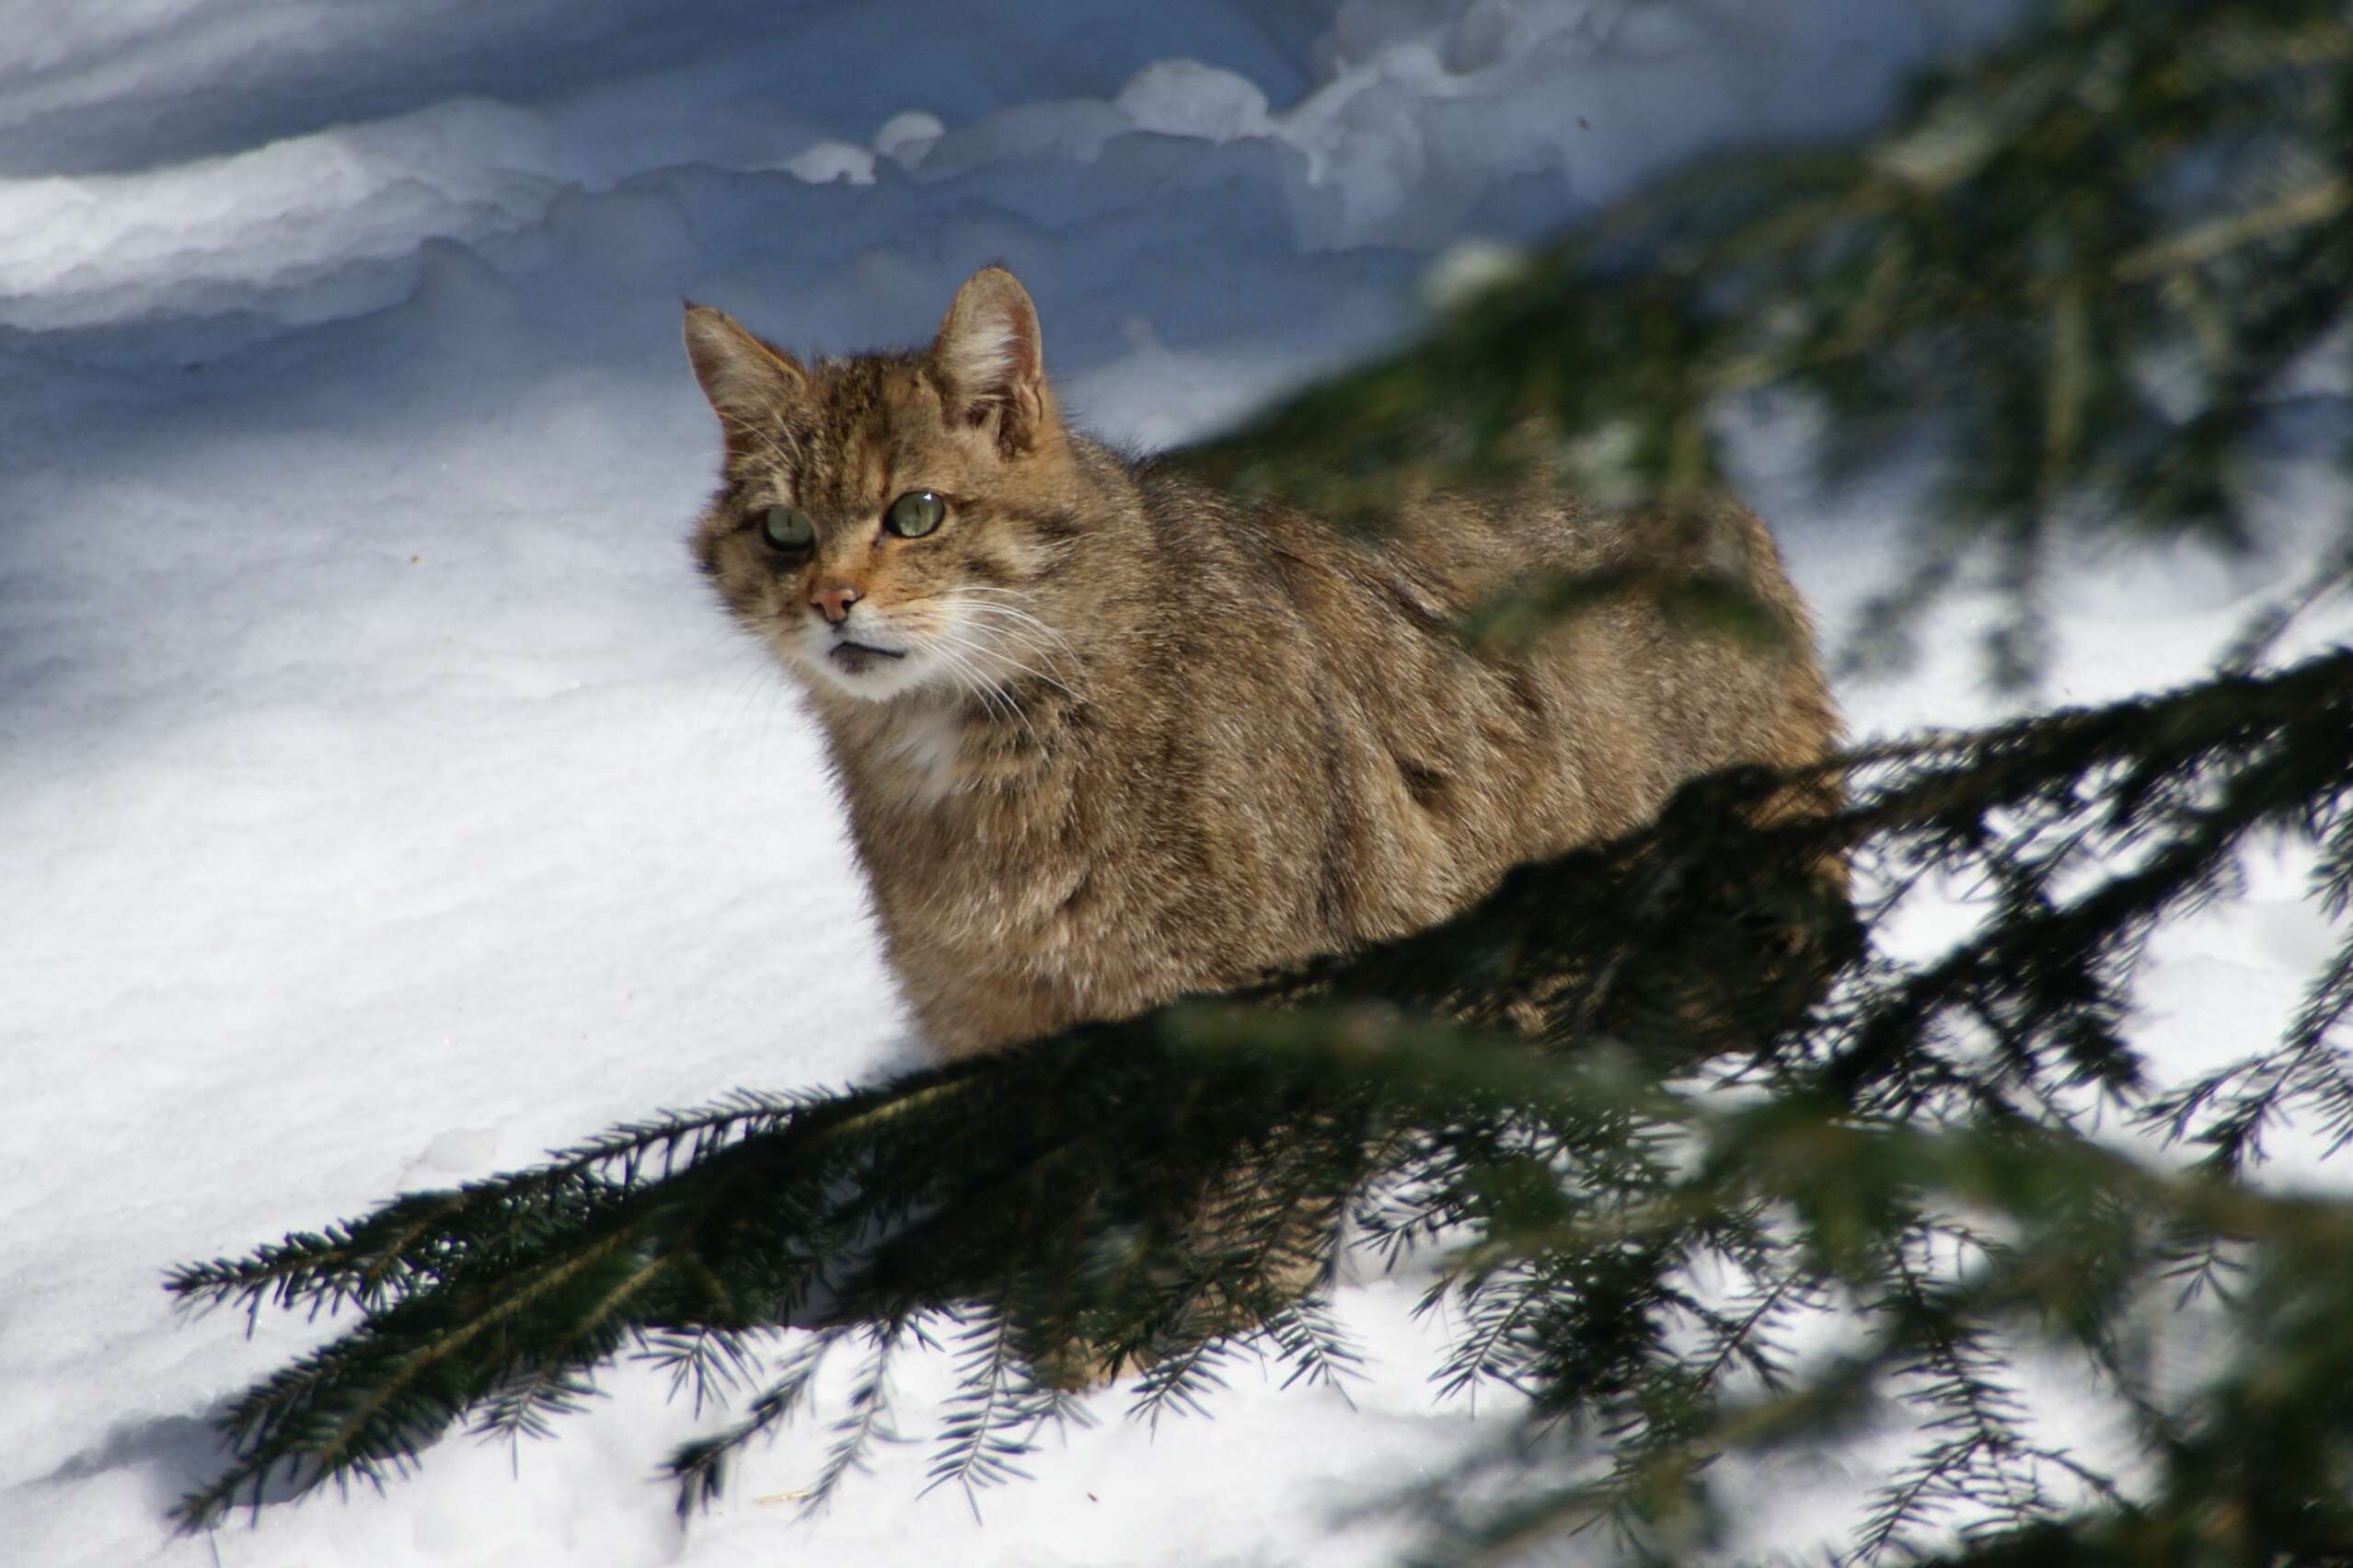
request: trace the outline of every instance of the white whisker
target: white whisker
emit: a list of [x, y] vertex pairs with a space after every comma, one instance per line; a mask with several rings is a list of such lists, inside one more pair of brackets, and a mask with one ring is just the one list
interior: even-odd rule
[[1045, 673], [1024, 663], [1007, 653], [1000, 647], [979, 651], [1013, 674], [1035, 680], [1058, 691], [1074, 701], [1078, 700], [1078, 694], [1069, 687]]
[[966, 650], [1013, 674], [1038, 680], [1074, 700], [1078, 700], [1078, 693], [1051, 674], [1024, 663], [1019, 655], [1024, 653], [1039, 654], [1050, 661], [1057, 655], [1057, 651], [1010, 636], [992, 636], [986, 645], [967, 639], [963, 644]]
[[1071, 648], [1067, 636], [1036, 617], [1009, 605], [988, 601], [975, 601], [959, 606], [970, 615], [991, 617], [1011, 624], [1031, 628], [1066, 650]]
[[933, 652], [950, 666], [952, 672], [969, 678], [969, 688], [992, 714], [1000, 713], [1022, 726], [1033, 744], [1044, 745], [1029, 717], [1001, 686], [988, 681], [973, 659], [967, 656], [984, 651], [963, 639], [944, 635], [930, 645]]
[[957, 605], [970, 622], [988, 629], [992, 642], [1001, 645], [993, 651], [999, 661], [1021, 674], [1044, 681], [1076, 700], [1078, 693], [1044, 670], [1029, 667], [1012, 654], [1032, 653], [1050, 665], [1060, 662], [1068, 667], [1063, 672], [1083, 685], [1085, 663], [1065, 635], [1036, 617], [1009, 605], [984, 600], [969, 599]]

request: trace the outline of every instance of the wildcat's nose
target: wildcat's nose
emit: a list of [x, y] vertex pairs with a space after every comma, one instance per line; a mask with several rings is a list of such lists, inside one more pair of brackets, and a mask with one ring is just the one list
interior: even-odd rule
[[850, 606], [862, 596], [858, 589], [851, 585], [839, 583], [813, 588], [810, 595], [811, 603], [829, 624], [838, 626], [846, 620]]

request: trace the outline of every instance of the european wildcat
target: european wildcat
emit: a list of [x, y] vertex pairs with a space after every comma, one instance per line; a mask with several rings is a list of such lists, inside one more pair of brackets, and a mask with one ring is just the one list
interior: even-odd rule
[[[1042, 368], [1039, 323], [1030, 296], [1006, 270], [985, 268], [961, 287], [928, 351], [798, 363], [713, 309], [687, 307], [687, 354], [725, 434], [724, 483], [698, 525], [697, 553], [728, 608], [795, 674], [824, 730], [893, 967], [933, 1049], [950, 1056], [984, 1051], [1428, 926], [1476, 900], [1513, 864], [1643, 824], [1681, 781], [1735, 762], [1799, 765], [1825, 754], [1837, 728], [1803, 615], [1761, 524], [1727, 502], [1684, 531], [1589, 513], [1551, 493], [1513, 501], [1432, 500], [1380, 541], [1346, 536], [1289, 509], [1240, 503], [1067, 431]], [[1548, 573], [1629, 570], [1637, 581], [1507, 659], [1468, 651], [1450, 622], [1504, 585]], [[1782, 626], [1771, 645], [1671, 626], [1639, 575], [1662, 570], [1726, 574]]]

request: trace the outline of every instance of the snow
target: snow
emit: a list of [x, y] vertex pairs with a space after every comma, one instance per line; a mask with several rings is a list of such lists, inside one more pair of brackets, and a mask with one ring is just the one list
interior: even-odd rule
[[[1102, 1423], [972, 1516], [955, 1494], [919, 1495], [923, 1448], [894, 1449], [813, 1526], [779, 1498], [810, 1474], [825, 1434], [802, 1428], [752, 1462], [719, 1511], [681, 1534], [651, 1469], [697, 1423], [643, 1368], [619, 1368], [600, 1408], [517, 1455], [453, 1437], [390, 1493], [273, 1507], [202, 1540], [166, 1539], [160, 1512], [214, 1463], [206, 1411], [329, 1327], [171, 1318], [159, 1271], [356, 1212], [392, 1192], [484, 1176], [655, 1106], [872, 1076], [913, 1061], [811, 735], [774, 669], [724, 625], [687, 566], [682, 535], [711, 480], [715, 435], [676, 347], [677, 299], [709, 300], [791, 345], [833, 352], [921, 339], [975, 265], [1006, 259], [1036, 296], [1063, 406], [1093, 431], [1149, 445], [1182, 440], [1415, 327], [1428, 298], [1510, 265], [1513, 248], [1707, 147], [1851, 130], [1885, 107], [1904, 69], [1988, 35], [2008, 7], [1950, 0], [1223, 0], [1192, 6], [659, 0], [38, 0], [0, 18], [0, 1066], [17, 1133], [1, 1148], [0, 1534], [11, 1561], [46, 1565], [767, 1562], [1157, 1563], [1388, 1561], [1405, 1538], [1394, 1520], [1331, 1522], [1493, 1435], [1496, 1404], [1438, 1406], [1422, 1380], [1436, 1331], [1407, 1320], [1416, 1280], [1358, 1280], [1339, 1304], [1378, 1360], [1355, 1401], [1240, 1379], [1214, 1422]], [[2189, 676], [2290, 567], [2183, 556], [2071, 564], [2055, 696], [2085, 701]], [[1905, 489], [1812, 495], [1764, 414], [1741, 443], [1801, 582], [1834, 629], [1891, 567]], [[2319, 938], [2283, 871], [2272, 896], [2167, 973], [2185, 1032], [2278, 997]], [[1922, 669], [1842, 693], [1859, 731], [1974, 721], [1999, 709], [1974, 684], [1975, 595], [1932, 626]], [[2279, 527], [2324, 502], [2319, 478], [2283, 464]], [[948, 1375], [910, 1366], [898, 1401], [917, 1432]]]

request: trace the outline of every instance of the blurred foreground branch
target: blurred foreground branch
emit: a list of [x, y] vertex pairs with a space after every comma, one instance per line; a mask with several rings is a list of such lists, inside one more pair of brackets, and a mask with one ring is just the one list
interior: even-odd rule
[[1373, 525], [1420, 493], [1542, 474], [1612, 504], [1690, 496], [1721, 481], [1726, 401], [1766, 388], [1818, 414], [1825, 462], [1835, 477], [1935, 452], [1942, 478], [1904, 582], [1890, 586], [1851, 656], [1875, 666], [1906, 651], [1908, 622], [1974, 561], [2004, 591], [2010, 610], [1987, 636], [1991, 674], [2015, 686], [2040, 674], [2043, 613], [2035, 592], [2069, 537], [2202, 538], [2228, 548], [2253, 538], [2255, 466], [2280, 444], [2276, 410], [2310, 386], [2353, 378], [2353, 24], [2337, 0], [2070, 0], [2048, 6], [2006, 47], [1920, 82], [1893, 124], [1849, 146], [1725, 158], [1647, 192], [1524, 261], [1514, 277], [1444, 316], [1414, 347], [1318, 386], [1186, 459], [1211, 479]]

